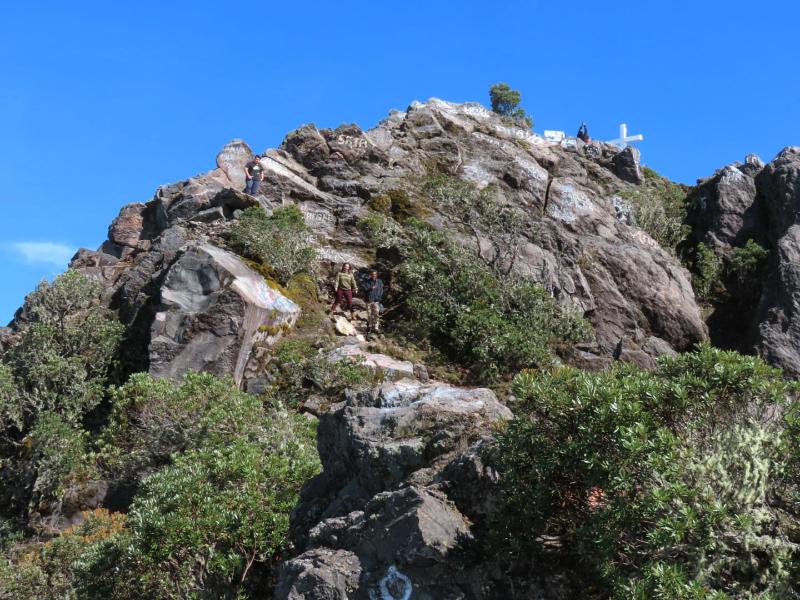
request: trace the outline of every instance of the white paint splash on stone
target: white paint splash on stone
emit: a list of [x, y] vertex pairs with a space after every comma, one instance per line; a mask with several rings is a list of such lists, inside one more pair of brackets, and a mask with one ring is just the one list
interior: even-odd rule
[[[380, 600], [409, 600], [413, 590], [413, 586], [410, 578], [398, 571], [393, 564], [388, 569], [386, 574], [383, 579], [379, 582]], [[398, 591], [400, 595], [396, 595]]]

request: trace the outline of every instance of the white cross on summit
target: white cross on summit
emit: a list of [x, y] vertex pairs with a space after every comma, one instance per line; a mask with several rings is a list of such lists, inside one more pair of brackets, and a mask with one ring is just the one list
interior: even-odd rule
[[619, 128], [620, 132], [620, 137], [616, 139], [612, 140], [606, 143], [619, 146], [623, 148], [627, 147], [628, 142], [642, 141], [644, 136], [640, 134], [629, 136], [627, 134], [627, 125], [624, 123], [622, 123]]

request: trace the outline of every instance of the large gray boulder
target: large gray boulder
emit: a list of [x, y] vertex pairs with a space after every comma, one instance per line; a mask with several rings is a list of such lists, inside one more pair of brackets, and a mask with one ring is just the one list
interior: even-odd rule
[[240, 191], [244, 189], [246, 176], [244, 171], [246, 164], [253, 159], [254, 154], [250, 147], [243, 141], [239, 139], [235, 139], [225, 145], [216, 157], [216, 163], [218, 168], [223, 171], [231, 183], [233, 188]]
[[150, 371], [154, 376], [176, 378], [191, 370], [208, 371], [219, 375], [230, 374], [239, 385], [254, 341], [273, 341], [287, 328], [293, 326], [301, 309], [278, 291], [268, 286], [263, 278], [248, 267], [235, 255], [209, 244], [190, 244], [168, 270], [160, 293], [161, 309], [154, 318], [149, 349]]
[[[477, 465], [495, 423], [511, 418], [511, 412], [487, 389], [464, 389], [437, 382], [426, 384], [408, 379], [386, 383], [370, 391], [348, 394], [346, 399], [321, 417], [318, 433], [318, 445], [324, 471], [304, 489], [302, 503], [295, 509], [292, 527], [294, 542], [302, 552], [283, 566], [276, 598], [339, 598], [342, 590], [332, 582], [345, 582], [352, 599], [380, 597], [381, 586], [406, 585], [422, 598], [444, 598], [458, 591], [472, 590], [468, 597], [481, 597], [479, 591], [492, 577], [484, 567], [464, 560], [463, 553], [474, 541], [472, 518], [480, 514], [469, 507], [486, 506], [496, 480], [477, 474], [467, 465]], [[329, 571], [320, 572], [323, 564]]]
[[643, 181], [640, 165], [640, 151], [632, 146], [628, 146], [613, 156], [612, 161], [614, 171], [621, 180], [640, 185]]

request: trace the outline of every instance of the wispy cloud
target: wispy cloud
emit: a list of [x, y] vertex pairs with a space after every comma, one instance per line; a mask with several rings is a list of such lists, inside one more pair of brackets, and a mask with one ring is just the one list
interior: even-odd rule
[[51, 242], [16, 242], [11, 245], [16, 253], [22, 257], [25, 262], [30, 263], [41, 263], [65, 267], [77, 250], [70, 246], [64, 244]]

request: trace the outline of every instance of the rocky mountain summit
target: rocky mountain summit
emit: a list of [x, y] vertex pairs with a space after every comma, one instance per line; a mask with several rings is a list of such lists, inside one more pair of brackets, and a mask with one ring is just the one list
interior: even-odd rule
[[[123, 206], [100, 249], [79, 251], [69, 266], [102, 284], [102, 305], [117, 314], [124, 329], [119, 371], [177, 380], [193, 370], [231, 377], [240, 389], [258, 395], [271, 380], [270, 347], [299, 332], [312, 341], [331, 336], [335, 326], [326, 318], [311, 318], [331, 297], [330, 278], [342, 262], [350, 262], [358, 272], [377, 267], [390, 276], [400, 262], [395, 248], [377, 245], [359, 224], [381, 211], [399, 221], [422, 222], [472, 251], [509, 277], [531, 282], [591, 325], [591, 336], [559, 349], [559, 362], [595, 371], [621, 361], [651, 370], [660, 356], [674, 356], [710, 339], [724, 346], [757, 353], [795, 378], [800, 374], [800, 223], [800, 148], [788, 148], [766, 166], [754, 161], [726, 167], [688, 192], [688, 238], [677, 249], [664, 247], [639, 226], [633, 200], [647, 182], [663, 181], [640, 166], [638, 150], [597, 143], [552, 144], [475, 103], [458, 104], [432, 99], [392, 113], [368, 132], [352, 124], [324, 130], [308, 124], [288, 134], [280, 147], [258, 157], [266, 175], [259, 196], [244, 194], [244, 166], [256, 157], [247, 143], [236, 139], [220, 150], [214, 170], [159, 188], [151, 201]], [[498, 475], [491, 462], [495, 431], [513, 417], [501, 392], [440, 381], [441, 369], [367, 343], [358, 324], [324, 349], [326, 361], [355, 360], [375, 375], [370, 387], [346, 390], [331, 401], [316, 396], [303, 400], [301, 411], [318, 422], [317, 444], [323, 471], [306, 484], [291, 517], [291, 543], [276, 582], [275, 598], [316, 599], [562, 598], [573, 593], [567, 568], [527, 574], [479, 552], [497, 496]], [[292, 204], [300, 210], [311, 233], [307, 241], [316, 251], [316, 270], [303, 295], [235, 251], [228, 234], [248, 208], [261, 207], [268, 213]], [[698, 256], [698, 247], [719, 261], [729, 261], [750, 239], [767, 249], [750, 301], [730, 294], [704, 302], [696, 297], [692, 277], [677, 255]], [[432, 172], [462, 182], [522, 217], [512, 253], [491, 232], [432, 203], [426, 181]], [[0, 336], [0, 351], [14, 345], [33, 318], [28, 302]], [[72, 512], [112, 504], [111, 496], [98, 493]]]
[[[375, 262], [374, 250], [356, 226], [358, 219], [368, 214], [370, 199], [402, 190], [413, 202], [422, 199], [418, 179], [432, 164], [482, 188], [495, 185], [504, 202], [525, 212], [524, 239], [512, 269], [545, 287], [559, 302], [573, 304], [592, 322], [597, 340], [575, 351], [585, 363], [605, 364], [613, 355], [646, 365], [662, 353], [686, 349], [708, 337], [685, 268], [643, 231], [628, 224], [626, 204], [620, 193], [636, 185], [640, 169], [635, 150], [603, 146], [599, 157], [584, 156], [580, 144], [572, 149], [546, 143], [523, 129], [505, 124], [498, 116], [477, 104], [456, 104], [433, 100], [412, 104], [406, 112], [395, 112], [367, 133], [354, 125], [319, 131], [311, 124], [289, 134], [280, 148], [266, 151], [261, 161], [267, 175], [258, 199], [243, 195], [243, 168], [254, 155], [243, 141], [230, 142], [217, 157], [217, 169], [159, 189], [151, 202], [125, 206], [110, 227], [108, 241], [97, 251], [81, 250], [70, 265], [103, 281], [109, 306], [118, 311], [128, 329], [132, 361], [155, 372], [176, 375], [192, 367], [231, 373], [224, 351], [207, 348], [210, 340], [226, 345], [229, 335], [244, 341], [244, 356], [252, 339], [245, 316], [263, 290], [246, 297], [246, 274], [209, 277], [190, 277], [189, 272], [220, 271], [219, 261], [237, 262], [236, 257], [209, 252], [206, 244], [224, 245], [221, 239], [227, 224], [243, 209], [256, 203], [268, 210], [294, 202], [306, 216], [323, 265], [348, 261], [362, 270]], [[292, 310], [276, 296], [261, 302], [268, 313], [274, 305], [282, 316], [258, 322], [258, 326], [271, 326], [288, 321]], [[461, 236], [444, 215], [431, 214], [433, 225]], [[480, 233], [463, 241], [492, 251], [489, 240]], [[242, 299], [236, 307], [220, 297], [230, 290]], [[192, 349], [201, 345], [206, 356], [195, 357]], [[222, 325], [220, 313], [233, 320]], [[241, 377], [241, 365], [232, 370]], [[179, 352], [174, 344], [188, 346]]]

